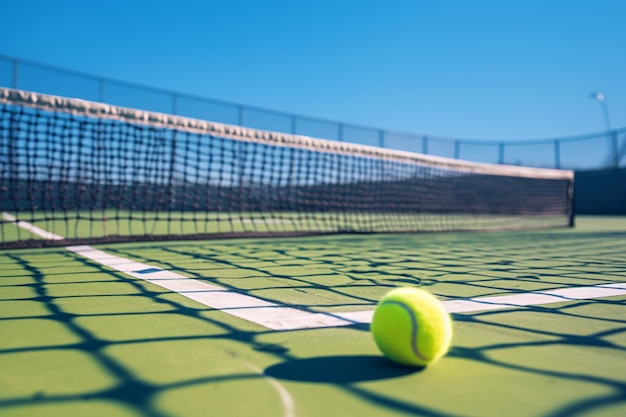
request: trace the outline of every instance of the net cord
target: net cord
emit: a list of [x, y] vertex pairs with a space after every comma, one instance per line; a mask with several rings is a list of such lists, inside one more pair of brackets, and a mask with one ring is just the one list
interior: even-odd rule
[[575, 172], [568, 170], [525, 167], [474, 162], [364, 145], [315, 138], [307, 136], [281, 133], [166, 114], [121, 107], [79, 99], [63, 97], [0, 87], [0, 103], [27, 107], [52, 112], [61, 112], [80, 116], [91, 117], [186, 131], [237, 140], [338, 154], [366, 157], [472, 173], [515, 177], [545, 179], [563, 179], [573, 181]]

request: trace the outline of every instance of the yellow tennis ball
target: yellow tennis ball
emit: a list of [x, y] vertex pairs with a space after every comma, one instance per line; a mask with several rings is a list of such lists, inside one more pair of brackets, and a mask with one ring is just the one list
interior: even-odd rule
[[447, 353], [452, 339], [452, 322], [450, 316], [435, 296], [421, 289], [408, 287], [394, 289], [385, 295], [379, 302], [374, 313], [371, 325], [371, 330], [374, 339], [379, 349], [386, 357], [395, 362], [403, 365], [424, 366], [435, 362]]

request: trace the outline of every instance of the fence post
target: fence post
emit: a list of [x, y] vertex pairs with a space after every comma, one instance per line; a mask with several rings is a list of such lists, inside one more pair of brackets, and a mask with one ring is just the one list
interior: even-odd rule
[[[621, 160], [626, 157], [626, 134], [624, 134], [622, 141], [621, 147], [618, 153], [617, 159], [618, 165], [617, 167], [619, 168], [620, 163], [621, 165]], [[617, 135], [617, 132], [614, 133]]]
[[173, 115], [177, 115], [178, 113], [178, 95], [176, 94], [172, 94], [172, 113]]
[[461, 144], [459, 139], [456, 139], [454, 145], [454, 158], [456, 159], [460, 159], [460, 150]]
[[378, 143], [379, 147], [384, 148], [385, 146], [385, 132], [384, 130], [380, 130], [379, 132]]
[[245, 108], [242, 104], [241, 106], [238, 106], [238, 122], [239, 126], [245, 126]]
[[101, 78], [102, 79], [99, 79], [98, 101], [102, 103], [104, 103], [104, 96], [105, 84], [105, 80]]
[[556, 169], [560, 169], [561, 162], [560, 159], [560, 142], [557, 138], [554, 141], [554, 157], [555, 167]]
[[618, 137], [617, 132], [614, 131], [610, 133], [611, 137], [611, 143], [612, 151], [611, 156], [612, 168], [618, 169], [620, 160], [618, 141]]
[[290, 125], [291, 134], [296, 134], [297, 132], [297, 117], [294, 115], [292, 115], [291, 118], [291, 127]]
[[504, 160], [505, 144], [504, 142], [500, 142], [499, 145], [499, 154], [498, 158], [499, 164], [504, 164]]
[[428, 154], [428, 138], [427, 136], [423, 136], [422, 141], [422, 153], [424, 154]]
[[13, 71], [12, 88], [14, 89], [18, 89], [19, 71], [19, 62], [17, 59], [13, 61]]

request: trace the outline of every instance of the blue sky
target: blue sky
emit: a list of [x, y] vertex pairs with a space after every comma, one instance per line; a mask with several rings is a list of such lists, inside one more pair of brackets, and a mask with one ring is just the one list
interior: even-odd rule
[[174, 1], [0, 0], [0, 54], [181, 92], [299, 114], [395, 130], [467, 139], [505, 140], [550, 138], [604, 131], [605, 125], [601, 105], [589, 97], [590, 91], [600, 91], [606, 96], [612, 128], [626, 127], [626, 0], [425, 1], [419, 0], [234, 0]]

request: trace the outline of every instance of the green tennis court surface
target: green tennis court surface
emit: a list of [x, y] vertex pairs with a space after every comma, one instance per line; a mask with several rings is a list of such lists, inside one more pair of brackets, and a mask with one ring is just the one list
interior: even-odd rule
[[377, 300], [391, 288], [408, 285], [426, 288], [446, 302], [506, 296], [527, 295], [580, 288], [617, 288], [626, 281], [626, 218], [579, 218], [576, 228], [520, 232], [321, 236], [316, 237], [97, 245], [93, 249], [142, 267], [129, 274], [118, 263], [115, 268], [67, 248], [0, 251], [0, 416], [392, 416], [399, 415], [458, 416], [626, 416], [626, 295], [563, 297], [560, 301], [454, 313], [454, 347], [438, 364], [423, 370], [395, 366], [379, 356], [365, 321], [318, 328], [277, 331], [252, 320], [231, 314], [235, 310], [256, 311], [254, 306], [214, 308], [190, 299], [195, 290], [175, 292], [150, 279], [151, 274], [174, 274], [179, 282], [192, 282], [272, 306], [327, 317], [339, 317], [373, 310]]

